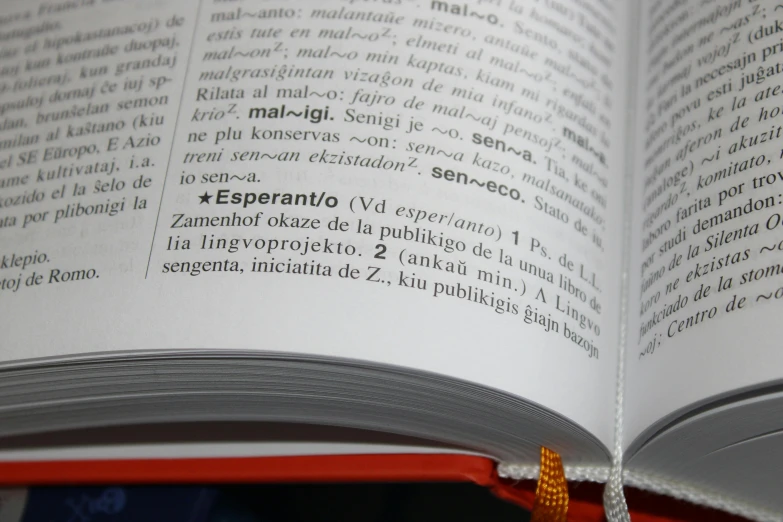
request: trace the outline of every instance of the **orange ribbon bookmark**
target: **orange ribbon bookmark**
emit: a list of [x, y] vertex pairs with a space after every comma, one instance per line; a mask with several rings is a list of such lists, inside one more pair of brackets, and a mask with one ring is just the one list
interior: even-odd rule
[[532, 511], [531, 522], [566, 522], [569, 498], [566, 479], [561, 459], [557, 453], [541, 446], [540, 467], [540, 473], [536, 490], [536, 495]]

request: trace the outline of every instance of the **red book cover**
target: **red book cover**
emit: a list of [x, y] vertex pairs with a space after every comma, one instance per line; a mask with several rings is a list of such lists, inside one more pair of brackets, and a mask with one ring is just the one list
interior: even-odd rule
[[[303, 483], [410, 482], [471, 482], [490, 489], [496, 496], [530, 510], [535, 498], [535, 480], [511, 481], [498, 476], [495, 462], [487, 457], [447, 454], [368, 454], [364, 455], [319, 455], [315, 456], [147, 459], [15, 462], [0, 462], [0, 486], [74, 485], [97, 484]], [[663, 496], [627, 488], [626, 494], [633, 522], [685, 522], [709, 520], [719, 522], [739, 522], [745, 519]], [[605, 520], [602, 499], [603, 484], [593, 483], [570, 483], [569, 488], [569, 503], [568, 520], [572, 522], [601, 522]]]

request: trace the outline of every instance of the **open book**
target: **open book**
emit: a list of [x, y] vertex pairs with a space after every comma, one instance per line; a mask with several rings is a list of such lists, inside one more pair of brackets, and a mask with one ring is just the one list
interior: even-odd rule
[[[777, 483], [783, 464], [781, 309], [783, 302], [783, 176], [779, 170], [783, 149], [783, 9], [769, 0], [623, 2], [606, 0], [166, 1], [5, 1], [0, 8], [0, 438], [0, 460], [65, 452], [74, 430], [90, 429], [92, 443], [110, 448], [119, 426], [132, 427], [224, 422], [306, 424], [378, 431], [444, 448], [477, 452], [509, 465], [535, 465], [541, 444], [560, 452], [572, 478], [605, 474], [617, 436], [632, 483], [714, 503], [763, 519], [783, 511]], [[184, 444], [202, 431], [180, 430]]]

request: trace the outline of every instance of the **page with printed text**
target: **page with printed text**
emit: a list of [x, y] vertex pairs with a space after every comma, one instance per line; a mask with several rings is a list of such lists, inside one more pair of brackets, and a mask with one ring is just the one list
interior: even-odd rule
[[629, 23], [626, 3], [582, 0], [529, 2], [506, 0], [469, 2], [427, 1], [94, 1], [4, 2], [0, 10], [0, 318], [3, 362], [86, 353], [159, 349], [237, 349], [344, 357], [435, 372], [514, 393], [574, 420], [609, 445], [612, 439], [619, 316]]
[[783, 296], [783, 213], [783, 176], [780, 170], [783, 153], [783, 128], [781, 124], [783, 52], [781, 45], [780, 7], [771, 2], [741, 2], [737, 0], [693, 7], [677, 2], [652, 2], [642, 10], [638, 100], [641, 107], [636, 147], [634, 241], [631, 247], [631, 309], [628, 329], [626, 398], [626, 445], [655, 422], [684, 408], [740, 390], [745, 390], [780, 381], [783, 361], [780, 346], [780, 307]]

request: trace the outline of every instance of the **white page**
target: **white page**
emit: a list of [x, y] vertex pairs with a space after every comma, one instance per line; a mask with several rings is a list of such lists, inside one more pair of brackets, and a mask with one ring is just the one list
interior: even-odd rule
[[775, 3], [730, 1], [695, 7], [675, 2], [655, 2], [643, 9], [639, 69], [639, 124], [637, 135], [634, 206], [636, 210], [631, 268], [631, 311], [627, 355], [625, 426], [626, 445], [657, 420], [680, 409], [713, 396], [783, 378], [783, 353], [779, 348], [783, 249], [781, 154], [781, 79], [783, 60], [777, 31], [780, 15]]
[[[355, 4], [316, 2], [211, 3], [203, 2], [140, 2], [40, 8], [28, 2], [4, 3], [0, 33], [7, 56], [2, 61], [4, 139], [0, 195], [0, 243], [11, 267], [0, 271], [0, 320], [5, 361], [46, 356], [157, 348], [229, 348], [340, 356], [427, 370], [502, 389], [542, 404], [582, 424], [606, 443], [611, 444], [618, 319], [624, 105], [626, 7], [581, 1], [533, 4], [512, 1]], [[51, 147], [66, 147], [74, 157], [63, 163], [45, 156]], [[15, 93], [14, 83], [36, 77], [41, 87]], [[63, 102], [54, 94], [84, 87], [85, 95]], [[67, 136], [67, 127], [96, 123], [82, 136]], [[24, 71], [27, 61], [53, 60], [39, 72]], [[111, 172], [85, 174], [86, 166]], [[68, 85], [54, 84], [68, 74]], [[105, 102], [106, 112], [91, 114]]]

